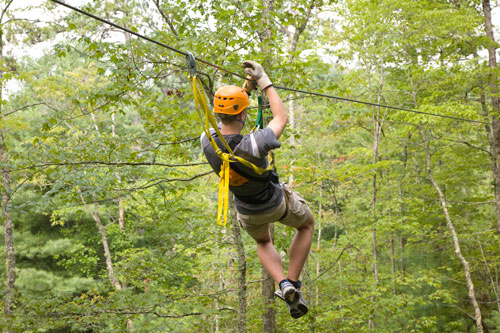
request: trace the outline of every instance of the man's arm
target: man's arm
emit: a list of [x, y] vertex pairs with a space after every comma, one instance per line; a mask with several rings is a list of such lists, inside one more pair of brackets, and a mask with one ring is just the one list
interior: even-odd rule
[[[262, 91], [265, 91], [268, 98], [273, 116], [272, 120], [268, 125], [272, 130], [277, 140], [280, 137], [287, 123], [288, 119], [286, 110], [281, 100], [281, 99], [272, 85], [272, 83], [261, 65], [253, 61], [247, 61], [249, 60], [243, 62], [243, 67], [245, 68], [245, 72], [251, 79], [256, 81]], [[247, 80], [243, 87], [251, 92], [256, 87]]]
[[287, 112], [282, 102], [280, 97], [276, 91], [273, 86], [270, 86], [264, 90], [268, 98], [271, 110], [273, 115], [273, 119], [269, 123], [267, 127], [271, 128], [275, 135], [278, 140], [287, 124], [288, 120]]

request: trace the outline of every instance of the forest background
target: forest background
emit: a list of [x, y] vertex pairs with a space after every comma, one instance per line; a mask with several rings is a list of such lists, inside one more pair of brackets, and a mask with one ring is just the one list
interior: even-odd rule
[[[487, 0], [300, 0], [148, 1], [128, 0], [68, 2], [91, 13], [242, 75], [241, 62], [248, 58], [262, 63], [276, 85], [411, 109], [421, 114], [279, 90], [291, 118], [275, 156], [280, 179], [288, 182], [305, 197], [317, 218], [313, 246], [302, 277], [310, 314], [292, 321], [284, 304], [271, 298], [275, 286], [259, 264], [253, 242], [234, 221], [234, 213], [226, 228], [216, 224], [218, 178], [204, 161], [199, 145], [200, 126], [182, 56], [51, 2], [0, 0], [0, 153], [2, 209], [0, 285], [1, 327], [4, 332], [362, 332], [500, 332], [500, 120], [498, 50], [499, 22], [491, 18], [500, 2]], [[199, 74], [208, 97], [222, 84], [242, 84], [242, 79], [199, 63]], [[278, 224], [274, 230], [275, 243], [285, 262], [293, 231]], [[257, 101], [253, 96], [249, 117], [255, 119]], [[458, 119], [431, 116], [423, 113], [439, 114]]]

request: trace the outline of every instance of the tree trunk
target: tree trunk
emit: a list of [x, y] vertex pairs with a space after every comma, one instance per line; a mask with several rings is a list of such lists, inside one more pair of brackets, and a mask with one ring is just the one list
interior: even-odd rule
[[[276, 311], [274, 308], [275, 299], [274, 298], [275, 285], [273, 279], [262, 265], [262, 291], [264, 311], [263, 316], [263, 332], [276, 332]], [[272, 28], [273, 24], [271, 18], [271, 13], [273, 9], [274, 0], [262, 0], [262, 23], [265, 30], [259, 35], [261, 39], [261, 52], [266, 55], [266, 60], [265, 67], [270, 68], [272, 56], [274, 51], [271, 45], [272, 39]], [[274, 226], [271, 225], [270, 231], [272, 242], [274, 239]]]
[[89, 207], [84, 198], [82, 194], [80, 194], [81, 201], [85, 206], [87, 210], [94, 220], [98, 228], [100, 234], [103, 247], [107, 270], [108, 274], [108, 278], [109, 278], [115, 290], [121, 290], [122, 288], [120, 284], [116, 278], [114, 272], [112, 260], [107, 239], [105, 228], [101, 221], [100, 216], [98, 211], [99, 207], [97, 203], [94, 203], [94, 208], [93, 210]]
[[495, 295], [495, 302], [497, 307], [497, 311], [500, 312], [500, 301], [498, 289], [498, 285], [493, 278], [488, 262], [484, 253], [484, 251], [480, 240], [479, 239], [477, 240], [482, 257], [484, 263], [489, 277], [492, 289]]
[[[320, 273], [320, 256], [321, 242], [322, 228], [321, 224], [322, 214], [322, 182], [320, 182], [319, 187], [319, 197], [318, 218], [316, 223], [317, 225], [318, 234], [317, 239], [317, 249], [316, 270], [316, 276], [318, 277]], [[318, 307], [319, 305], [319, 288], [316, 282], [315, 291], [315, 306]]]
[[[399, 197], [402, 198], [404, 197], [403, 188], [403, 183], [405, 179], [406, 175], [407, 162], [408, 158], [408, 144], [406, 143], [403, 150], [403, 171], [399, 181]], [[405, 276], [405, 241], [404, 236], [401, 231], [399, 234], [399, 239], [400, 261], [400, 265], [401, 275], [404, 282]], [[404, 215], [404, 207], [402, 202], [400, 200], [399, 207], [399, 216], [401, 219]], [[412, 135], [408, 134], [407, 137], [407, 141], [409, 141]]]
[[[241, 230], [238, 222], [236, 216], [235, 209], [233, 209], [233, 213], [231, 217], [233, 236], [233, 243], [235, 247], [237, 252], [238, 262], [238, 305], [239, 303], [238, 312], [238, 332], [243, 333], [247, 331], [246, 324], [247, 302], [247, 295], [246, 272], [246, 259], [244, 249], [244, 245], [241, 238]], [[234, 208], [234, 200], [230, 200], [232, 201], [232, 205]]]
[[[372, 176], [372, 198], [370, 206], [373, 227], [372, 232], [372, 270], [375, 281], [375, 287], [376, 289], [379, 282], [377, 248], [376, 228], [377, 218], [376, 210], [377, 192], [377, 173], [375, 169]], [[380, 111], [380, 107], [378, 107], [376, 113], [373, 118], [373, 130], [374, 139], [372, 155], [372, 163], [376, 164], [379, 158], [379, 145], [381, 132], [384, 120], [381, 118]], [[375, 329], [375, 308], [373, 308], [368, 323], [370, 329]], [[380, 103], [383, 85], [382, 81], [381, 81], [378, 88], [378, 103]], [[372, 300], [372, 306], [375, 307], [375, 298], [373, 295]]]
[[[293, 131], [295, 128], [295, 112], [294, 101], [293, 99], [289, 101], [288, 118], [288, 123], [290, 130], [291, 128], [290, 141], [290, 147], [292, 154], [292, 156], [294, 156], [293, 151], [294, 153], [295, 145], [295, 137], [293, 133]], [[293, 187], [294, 176], [291, 168], [290, 167], [291, 173], [290, 171], [288, 182], [289, 186]]]
[[491, 9], [490, 0], [482, 0], [482, 6], [485, 19], [485, 29], [486, 35], [492, 42], [488, 49], [489, 59], [488, 64], [491, 69], [489, 76], [490, 96], [493, 110], [492, 119], [492, 128], [493, 144], [490, 149], [493, 154], [495, 161], [494, 173], [495, 195], [495, 208], [497, 232], [500, 233], [500, 170], [499, 166], [500, 160], [500, 121], [499, 117], [500, 113], [500, 101], [498, 83], [498, 78], [496, 74], [497, 66], [495, 42], [491, 14]]
[[[117, 201], [119, 213], [118, 215], [119, 227], [120, 230], [125, 230], [124, 211], [123, 199], [121, 196]], [[111, 116], [112, 124], [112, 137], [114, 138], [116, 137], [115, 124], [115, 113], [113, 112]], [[117, 180], [120, 185], [121, 182], [121, 177], [118, 171], [115, 172], [115, 173]]]
[[[7, 321], [7, 325], [6, 332], [13, 332], [11, 325], [13, 317], [15, 298], [15, 282], [16, 278], [15, 265], [15, 258], [13, 232], [13, 225], [10, 212], [10, 199], [11, 177], [8, 166], [9, 161], [3, 132], [0, 131], [0, 159], [2, 183], [1, 200], [2, 219], [4, 227], [4, 231], [6, 259], [6, 287], [4, 311]], [[3, 95], [3, 79], [4, 73], [0, 69], [0, 116], [2, 115]], [[0, 24], [0, 62], [3, 62], [3, 26]], [[12, 2], [11, 0], [2, 11], [2, 18]]]
[[[106, 265], [109, 277], [116, 291], [126, 287], [125, 281], [122, 285], [116, 280], [113, 267], [107, 239], [104, 226], [102, 224], [98, 211], [98, 205], [99, 204], [95, 203], [95, 210], [93, 211], [89, 208], [85, 201], [83, 197], [80, 192], [81, 200], [93, 218], [97, 225], [100, 233], [103, 246], [105, 254]], [[119, 198], [117, 204], [118, 202], [119, 215], [118, 213], [119, 225], [120, 230], [124, 230], [124, 219], [123, 198]], [[134, 325], [132, 319], [128, 318], [127, 317], [126, 322], [127, 332], [135, 332]], [[111, 128], [112, 132], [112, 137], [114, 138], [116, 134], [115, 131], [115, 113], [112, 113], [112, 118], [111, 116], [112, 124]], [[95, 116], [91, 111], [91, 115], [94, 125], [94, 127], [98, 135], [100, 135], [99, 127], [98, 126]], [[115, 173], [118, 183], [120, 183], [121, 179], [120, 174], [117, 170]]]
[[[219, 247], [217, 245], [217, 262], [211, 262], [212, 269], [219, 272], [219, 281], [218, 294], [222, 292], [225, 288], [225, 285], [223, 273], [224, 269], [222, 267], [221, 256], [221, 252]], [[215, 333], [220, 333], [220, 317], [219, 312], [216, 312], [214, 317], [215, 325]], [[217, 231], [216, 236], [216, 244], [222, 244], [221, 237], [221, 233]], [[218, 295], [215, 299], [215, 309], [219, 311], [220, 305], [219, 299]]]
[[434, 188], [438, 194], [440, 203], [445, 217], [448, 228], [452, 236], [456, 255], [459, 259], [463, 267], [465, 275], [467, 287], [468, 287], [468, 295], [475, 312], [475, 319], [478, 333], [482, 333], [483, 331], [481, 312], [475, 295], [474, 286], [471, 278], [469, 264], [461, 253], [460, 245], [456, 231], [449, 214], [445, 197], [439, 185], [434, 178], [432, 173], [429, 143], [427, 140], [423, 129], [420, 129], [421, 134], [424, 145], [426, 160], [426, 164], [427, 174]]
[[[2, 178], [2, 190], [1, 194], [2, 216], [4, 231], [6, 259], [6, 287], [4, 312], [8, 322], [10, 322], [13, 315], [15, 298], [15, 282], [16, 278], [15, 265], [15, 258], [13, 232], [13, 225], [10, 212], [10, 198], [9, 193], [11, 184], [10, 183], [10, 173], [8, 170], [8, 157], [5, 145], [3, 133], [0, 131], [0, 158]], [[7, 331], [12, 333], [12, 330]]]
[[[390, 241], [390, 252], [391, 268], [391, 272], [393, 283], [393, 293], [395, 296], [396, 292], [396, 271], [395, 256], [394, 237], [394, 233], [392, 223], [393, 223], [392, 218], [392, 210], [391, 205], [388, 210], [389, 218], [389, 222], [391, 226]], [[389, 175], [390, 173], [388, 169], [387, 172], [387, 199], [390, 205], [392, 199], [391, 194], [390, 179]]]
[[[290, 44], [289, 53], [286, 62], [287, 64], [291, 64], [295, 57], [294, 55], [297, 49], [299, 39], [301, 35], [306, 28], [312, 14], [312, 10], [314, 9], [316, 0], [311, 0], [306, 13], [303, 21], [299, 25], [294, 27], [294, 31], [292, 36], [290, 38]], [[293, 131], [295, 128], [295, 109], [294, 104], [293, 95], [291, 95], [292, 98], [289, 102], [289, 108], [288, 112], [289, 118], [289, 126], [292, 131], [290, 138], [292, 153], [295, 146], [295, 137]], [[290, 186], [294, 186], [293, 185], [294, 178], [293, 173], [290, 173], [288, 182]]]
[[[262, 265], [262, 293], [264, 310], [263, 317], [263, 332], [268, 333], [276, 331], [276, 311], [274, 305], [275, 302], [274, 297], [275, 285], [274, 280], [264, 267]], [[274, 224], [270, 224], [270, 231], [272, 240], [274, 243]]]

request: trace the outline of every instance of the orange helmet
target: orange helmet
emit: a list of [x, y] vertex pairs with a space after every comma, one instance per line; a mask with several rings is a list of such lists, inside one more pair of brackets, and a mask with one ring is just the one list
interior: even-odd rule
[[234, 115], [238, 114], [250, 105], [248, 95], [244, 89], [240, 87], [232, 85], [220, 87], [216, 92], [214, 98], [214, 112], [226, 114], [230, 115]]

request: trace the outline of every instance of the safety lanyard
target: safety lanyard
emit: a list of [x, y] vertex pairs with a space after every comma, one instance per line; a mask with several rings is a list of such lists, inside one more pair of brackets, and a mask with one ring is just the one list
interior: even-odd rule
[[252, 130], [251, 129], [251, 133], [255, 132], [257, 130], [262, 129], [264, 128], [263, 123], [263, 115], [262, 96], [259, 95], [258, 98], [258, 112], [255, 124]]

